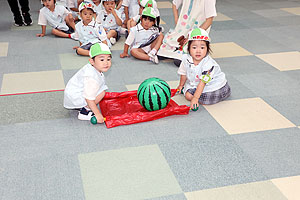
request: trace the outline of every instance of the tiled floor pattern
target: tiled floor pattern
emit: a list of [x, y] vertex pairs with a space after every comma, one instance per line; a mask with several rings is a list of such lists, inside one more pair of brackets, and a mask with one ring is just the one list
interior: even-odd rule
[[[252, 98], [230, 99], [215, 105], [201, 107], [202, 111], [193, 113], [184, 119], [200, 119], [199, 126], [199, 131], [211, 132], [215, 129], [201, 131], [201, 118], [206, 112], [226, 133], [227, 137], [219, 137], [200, 140], [193, 139], [176, 143], [159, 143], [145, 146], [143, 142], [138, 145], [115, 148], [98, 149], [91, 151], [86, 150], [74, 153], [78, 157], [80, 172], [85, 199], [185, 199], [189, 200], [204, 199], [212, 200], [251, 199], [273, 200], [286, 199], [293, 200], [300, 199], [300, 194], [298, 190], [300, 183], [300, 168], [296, 163], [299, 150], [297, 143], [300, 125], [293, 123], [262, 97], [256, 96]], [[76, 55], [74, 51], [68, 51], [58, 55], [60, 63], [60, 70], [50, 71], [43, 69], [39, 71], [1, 74], [1, 95], [9, 94], [38, 92], [65, 89], [64, 71], [70, 73], [74, 73], [86, 63], [89, 58]], [[62, 102], [62, 92], [24, 96], [20, 95], [13, 97], [0, 97], [2, 114], [0, 125], [15, 124], [15, 130], [24, 123], [47, 120], [50, 124], [52, 119], [61, 119], [76, 118], [74, 114], [69, 115], [69, 111], [60, 112], [59, 102]], [[217, 4], [220, 11], [215, 20], [216, 24], [227, 23], [229, 27], [239, 30], [247, 29], [247, 23], [257, 26], [257, 16], [271, 19], [276, 16], [279, 20], [288, 20], [287, 17], [300, 15], [300, 2], [289, 1], [290, 6], [280, 2], [275, 3], [270, 6], [267, 2], [263, 4], [253, 4], [243, 1], [231, 7], [221, 2]], [[225, 66], [229, 59], [242, 57], [259, 58], [267, 65], [281, 73], [283, 78], [289, 77], [288, 71], [296, 73], [300, 68], [300, 58], [299, 49], [292, 51], [284, 50], [266, 54], [255, 54], [242, 45], [243, 41], [232, 41], [230, 37], [226, 42], [212, 42], [213, 57], [222, 61]], [[112, 130], [101, 129], [95, 131], [99, 134], [107, 134], [103, 131], [113, 132], [117, 130], [118, 135], [141, 128], [140, 132], [146, 131], [153, 140], [157, 139], [155, 135], [151, 133], [151, 126], [158, 124], [168, 124], [170, 119], [162, 119], [157, 122], [151, 122], [138, 125], [133, 125]], [[25, 104], [21, 106], [12, 106], [20, 101], [29, 102], [35, 107], [42, 107], [43, 102], [52, 101], [48, 105], [39, 110], [34, 117], [30, 115], [30, 108]], [[0, 59], [6, 58], [11, 50], [11, 43], [1, 40], [0, 45]], [[172, 4], [168, 1], [158, 1], [158, 8], [171, 13]], [[33, 26], [21, 28], [11, 27], [11, 31], [36, 31], [40, 28], [35, 21]], [[86, 137], [80, 139], [78, 145], [86, 144], [88, 150], [89, 140], [94, 137], [100, 137], [87, 133]], [[10, 179], [2, 172], [6, 170], [6, 165], [0, 166], [0, 185]], [[181, 95], [177, 95], [172, 98], [180, 105], [189, 105], [188, 101]], [[121, 37], [120, 41], [112, 47], [113, 51], [122, 51], [125, 38]], [[212, 30], [212, 35], [217, 35], [219, 31], [227, 31], [235, 35], [234, 30], [224, 28]], [[161, 24], [168, 25], [172, 17], [162, 16]], [[131, 90], [136, 90], [140, 84], [127, 84], [126, 89]], [[232, 82], [245, 80], [242, 74], [232, 78]], [[177, 88], [178, 80], [168, 81], [171, 88]], [[289, 164], [294, 163], [294, 169], [286, 169], [283, 163]], [[172, 64], [171, 60], [161, 60], [162, 64]], [[91, 133], [96, 127], [85, 126]], [[259, 72], [255, 72], [249, 76], [259, 77]], [[108, 140], [114, 137], [107, 132]], [[122, 64], [118, 64], [117, 70], [121, 70]], [[0, 195], [5, 196], [5, 191], [0, 191]], [[271, 165], [263, 162], [264, 157]], [[77, 127], [84, 124], [75, 122]], [[272, 164], [277, 165], [272, 172]], [[71, 144], [67, 144], [64, 148], [68, 149]], [[239, 11], [235, 10], [236, 6], [240, 6]], [[296, 102], [292, 106], [300, 106]], [[279, 76], [278, 84], [282, 83]], [[237, 16], [242, 17], [239, 22]], [[278, 73], [269, 73], [270, 76]], [[171, 72], [176, 73], [176, 68]], [[272, 88], [277, 89], [275, 84]], [[286, 137], [280, 135], [282, 132]], [[285, 145], [275, 145], [281, 143]]]

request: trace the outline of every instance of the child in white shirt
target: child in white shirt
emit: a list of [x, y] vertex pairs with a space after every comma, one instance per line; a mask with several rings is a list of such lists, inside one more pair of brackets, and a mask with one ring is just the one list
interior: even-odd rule
[[79, 47], [77, 46], [72, 49], [76, 49], [76, 53], [80, 55], [89, 56], [89, 51], [91, 46], [96, 43], [101, 42], [107, 44], [107, 37], [104, 29], [102, 25], [97, 23], [94, 19], [95, 10], [94, 9], [94, 3], [82, 2], [79, 7], [80, 16], [82, 20], [76, 24], [75, 29], [76, 27], [75, 33], [72, 34], [71, 37], [76, 40], [79, 40], [81, 46]]
[[139, 10], [139, 14], [128, 20], [127, 25], [128, 33], [130, 32], [130, 28], [134, 27], [140, 20], [141, 15], [144, 8], [147, 7], [152, 7], [156, 13], [156, 24], [159, 28], [160, 20], [160, 13], [158, 9], [157, 4], [155, 0], [138, 0], [140, 6]]
[[102, 100], [105, 95], [105, 92], [108, 88], [105, 83], [105, 78], [103, 72], [107, 72], [111, 66], [111, 53], [109, 48], [106, 44], [102, 43], [96, 43], [91, 47], [90, 52], [90, 56], [89, 63], [79, 70], [69, 81], [64, 91], [64, 107], [68, 109], [80, 109], [78, 115], [78, 119], [83, 120], [90, 120], [94, 115], [96, 118], [98, 123], [103, 123], [104, 119], [97, 105]]
[[156, 64], [160, 63], [156, 54], [162, 43], [163, 37], [164, 37], [162, 33], [160, 33], [158, 27], [155, 26], [156, 14], [153, 8], [147, 7], [143, 10], [141, 18], [141, 22], [134, 27], [132, 27], [130, 32], [125, 42], [123, 54], [120, 54], [120, 58], [129, 57], [128, 50], [131, 46], [131, 52], [130, 50], [131, 55], [138, 59], [144, 60], [148, 60]]
[[70, 38], [70, 33], [74, 32], [75, 26], [74, 19], [71, 13], [64, 6], [60, 5], [55, 5], [56, 0], [43, 0], [44, 7], [40, 9], [38, 24], [41, 25], [42, 29], [42, 33], [36, 35], [37, 37], [41, 37], [45, 36], [47, 23], [53, 28], [51, 33], [57, 36], [61, 37]]
[[121, 14], [118, 10], [114, 9], [116, 8], [116, 1], [114, 0], [102, 0], [103, 2], [104, 10], [102, 10], [99, 14], [96, 19], [97, 23], [101, 23], [103, 26], [106, 32], [108, 38], [112, 44], [115, 44], [116, 42], [120, 37], [120, 26], [122, 25]]
[[208, 34], [205, 30], [200, 28], [196, 28], [190, 32], [189, 37], [188, 48], [188, 54], [183, 55], [181, 64], [178, 70], [178, 74], [180, 75], [180, 82], [177, 88], [180, 93], [183, 90], [184, 95], [187, 100], [191, 101], [191, 108], [196, 108], [201, 104], [214, 104], [224, 100], [230, 96], [231, 90], [228, 84], [224, 74], [221, 70], [219, 65], [211, 58], [209, 54], [210, 50], [210, 40]]

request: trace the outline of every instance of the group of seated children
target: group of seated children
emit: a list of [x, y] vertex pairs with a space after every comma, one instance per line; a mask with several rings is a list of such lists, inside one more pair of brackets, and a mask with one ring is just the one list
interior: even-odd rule
[[[64, 5], [56, 4], [56, 0], [42, 0], [44, 6], [40, 11], [38, 23], [42, 28], [42, 33], [36, 35], [39, 37], [45, 36], [46, 30], [46, 25], [49, 24], [52, 28], [51, 33], [59, 37], [71, 38], [79, 41], [80, 45], [73, 47], [78, 55], [89, 56], [89, 52], [92, 45], [96, 43], [103, 43], [110, 47], [117, 42], [120, 37], [121, 31], [125, 34], [127, 38], [124, 47], [124, 52], [119, 56], [122, 58], [130, 56], [128, 53], [129, 47], [131, 55], [138, 59], [145, 60], [158, 64], [157, 52], [163, 41], [163, 35], [159, 26], [160, 17], [155, 0], [127, 0], [121, 1], [118, 5], [116, 0], [90, 0], [86, 1], [78, 0], [79, 6], [75, 9], [74, 2], [67, 5], [74, 5], [68, 9]], [[130, 20], [129, 17], [132, 13], [135, 14]], [[73, 14], [78, 10], [79, 16]], [[75, 24], [76, 18], [80, 20]]]
[[[190, 101], [190, 107], [195, 108], [199, 106], [199, 104], [215, 104], [228, 98], [231, 93], [231, 89], [224, 74], [218, 64], [210, 55], [210, 39], [206, 31], [200, 28], [196, 28], [189, 33], [187, 47], [187, 54], [183, 55], [181, 64], [178, 70], [178, 74], [180, 75], [180, 80], [177, 89], [180, 94], [182, 91], [186, 99]], [[108, 71], [111, 66], [111, 52], [108, 46], [103, 43], [97, 43], [92, 45], [89, 54], [90, 58], [89, 63], [79, 70], [69, 81], [64, 92], [64, 107], [68, 109], [79, 109], [78, 118], [80, 120], [90, 120], [94, 115], [98, 123], [103, 123], [105, 120], [97, 105], [105, 97], [105, 92], [108, 88], [105, 83], [104, 72]], [[134, 48], [133, 47], [132, 52], [134, 54], [143, 50]], [[136, 26], [136, 29], [131, 29], [132, 35], [140, 27]], [[148, 19], [143, 18], [142, 21], [147, 21]], [[142, 54], [146, 58], [146, 52]], [[125, 55], [128, 53], [124, 52], [122, 53]], [[152, 50], [148, 53], [150, 54]]]

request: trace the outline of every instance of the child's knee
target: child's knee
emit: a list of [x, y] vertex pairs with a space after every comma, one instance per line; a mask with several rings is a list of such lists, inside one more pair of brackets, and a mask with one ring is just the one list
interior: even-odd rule
[[193, 95], [188, 92], [186, 92], [185, 97], [187, 100], [191, 101], [191, 100], [193, 97]]

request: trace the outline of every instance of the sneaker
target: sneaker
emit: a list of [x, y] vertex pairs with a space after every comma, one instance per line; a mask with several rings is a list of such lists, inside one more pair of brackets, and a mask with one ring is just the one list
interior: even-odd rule
[[24, 19], [25, 26], [29, 26], [33, 24], [31, 17], [31, 15], [27, 12], [28, 13], [24, 13], [22, 14]]
[[18, 27], [23, 26], [24, 25], [23, 20], [21, 16], [16, 16], [14, 17], [15, 23], [14, 25]]
[[159, 64], [159, 60], [157, 56], [157, 55], [148, 54], [149, 58], [150, 56], [150, 61], [156, 64]]
[[116, 38], [111, 37], [110, 40], [110, 41], [113, 46], [116, 42]]
[[91, 110], [87, 110], [87, 109], [83, 107], [83, 109], [82, 107], [78, 114], [78, 119], [81, 120], [90, 120], [94, 115], [94, 114]]

